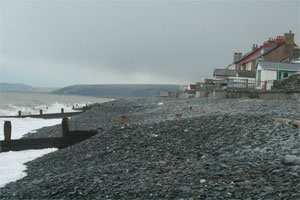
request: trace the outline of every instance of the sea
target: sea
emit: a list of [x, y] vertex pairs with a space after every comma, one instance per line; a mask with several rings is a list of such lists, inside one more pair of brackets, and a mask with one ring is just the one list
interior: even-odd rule
[[[12, 139], [18, 139], [27, 133], [32, 132], [40, 128], [47, 126], [52, 126], [61, 123], [61, 119], [49, 119], [27, 118], [5, 118], [5, 116], [17, 116], [20, 110], [22, 115], [26, 115], [39, 114], [41, 109], [45, 113], [60, 113], [63, 107], [64, 112], [76, 112], [73, 108], [80, 107], [96, 103], [103, 103], [114, 99], [83, 96], [66, 95], [20, 92], [6, 92], [0, 91], [0, 116], [4, 116], [4, 118], [0, 118], [0, 140], [4, 140], [4, 135], [3, 126], [5, 121], [11, 121], [12, 129]], [[4, 152], [0, 153], [0, 187], [2, 187], [9, 183], [22, 178], [26, 176], [26, 165], [23, 164], [46, 154], [58, 150], [55, 148], [49, 148], [51, 149], [34, 150], [16, 151]]]

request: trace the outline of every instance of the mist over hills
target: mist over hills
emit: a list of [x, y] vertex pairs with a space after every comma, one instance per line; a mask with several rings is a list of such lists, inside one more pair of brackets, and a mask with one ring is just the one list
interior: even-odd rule
[[39, 87], [35, 87], [24, 84], [8, 83], [0, 83], [0, 91], [7, 91], [24, 92], [31, 92], [44, 93], [48, 93], [54, 90], [59, 89], [57, 88]]
[[0, 91], [26, 92], [48, 93], [66, 95], [94, 96], [95, 97], [153, 97], [157, 96], [158, 92], [163, 91], [178, 91], [181, 85], [175, 85], [153, 84], [109, 84], [87, 85], [74, 85], [61, 88], [34, 87], [24, 84], [4, 83], [0, 83]]
[[99, 85], [75, 85], [62, 88], [51, 92], [52, 93], [56, 94], [75, 95], [87, 96], [108, 97], [153, 97], [157, 96], [158, 92], [163, 91], [178, 91], [180, 86], [178, 85], [167, 85], [147, 84], [103, 84]]

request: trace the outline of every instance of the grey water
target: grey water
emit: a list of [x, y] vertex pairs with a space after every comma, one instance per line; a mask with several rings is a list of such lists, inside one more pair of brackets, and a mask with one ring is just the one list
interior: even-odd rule
[[73, 106], [83, 106], [87, 104], [100, 103], [106, 102], [111, 100], [111, 99], [96, 97], [83, 96], [69, 95], [63, 95], [43, 93], [18, 92], [6, 92], [0, 91], [0, 116], [16, 115], [19, 110], [26, 114], [33, 114], [38, 113], [41, 108], [45, 113], [51, 113], [60, 112], [61, 108], [63, 108], [67, 111], [71, 111]]

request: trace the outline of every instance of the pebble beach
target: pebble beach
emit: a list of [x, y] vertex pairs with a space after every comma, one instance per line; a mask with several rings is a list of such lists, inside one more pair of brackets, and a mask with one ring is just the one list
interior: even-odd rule
[[[221, 98], [207, 99], [180, 99], [148, 98], [146, 99], [122, 99], [95, 105], [84, 113], [73, 117], [69, 120], [70, 130], [97, 130], [98, 134], [91, 138], [75, 145], [50, 153], [27, 163], [27, 176], [15, 182], [10, 183], [0, 189], [0, 199], [300, 199], [300, 129], [288, 123], [281, 123], [272, 118], [286, 118], [294, 120], [300, 120], [300, 101], [266, 101], [250, 99], [225, 99]], [[25, 138], [56, 137], [61, 135], [61, 127], [57, 125], [50, 127], [45, 127], [24, 136]], [[120, 115], [125, 117], [124, 123], [120, 123]]]

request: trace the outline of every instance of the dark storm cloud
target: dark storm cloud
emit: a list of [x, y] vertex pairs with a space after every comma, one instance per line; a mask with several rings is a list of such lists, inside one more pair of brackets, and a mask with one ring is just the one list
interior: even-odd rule
[[249, 51], [253, 43], [261, 43], [270, 37], [274, 37], [290, 30], [294, 31], [296, 35], [296, 43], [299, 44], [299, 1], [293, 1], [172, 1], [47, 1], [15, 1], [1, 0], [1, 32], [1, 81], [14, 82], [23, 82], [36, 85], [59, 86], [80, 83], [186, 83], [198, 81], [203, 77], [211, 77], [214, 68], [224, 68], [232, 61], [233, 51], [245, 52]]

